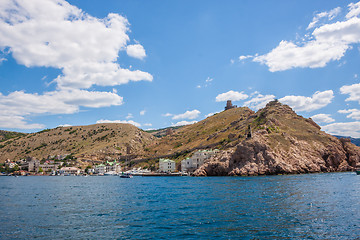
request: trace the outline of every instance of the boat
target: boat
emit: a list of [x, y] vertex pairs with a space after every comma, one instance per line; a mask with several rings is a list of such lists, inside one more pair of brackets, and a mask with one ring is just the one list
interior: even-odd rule
[[122, 173], [120, 176], [120, 178], [133, 178], [133, 176], [129, 173]]

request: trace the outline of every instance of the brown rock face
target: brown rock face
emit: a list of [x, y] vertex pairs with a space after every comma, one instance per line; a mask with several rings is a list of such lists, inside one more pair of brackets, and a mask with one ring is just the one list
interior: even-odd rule
[[321, 131], [318, 125], [311, 120], [303, 118], [297, 115], [287, 106], [276, 102], [272, 102], [263, 109], [259, 110], [252, 124], [252, 129], [255, 129], [250, 139], [244, 140], [232, 149], [226, 151], [211, 159], [193, 174], [198, 176], [231, 175], [252, 175], [285, 174], [343, 171], [349, 171], [354, 170], [356, 166], [360, 161], [360, 148], [351, 143], [348, 139], [338, 139]]

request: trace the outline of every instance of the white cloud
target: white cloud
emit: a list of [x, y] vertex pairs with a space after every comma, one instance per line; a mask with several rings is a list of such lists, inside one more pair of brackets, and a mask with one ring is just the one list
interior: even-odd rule
[[232, 59], [230, 59], [230, 63], [233, 64], [234, 64], [235, 61]]
[[142, 116], [145, 115], [146, 111], [147, 110], [142, 110], [142, 112], [141, 110], [139, 114]]
[[328, 90], [322, 92], [318, 91], [313, 94], [312, 97], [298, 96], [286, 96], [278, 100], [280, 101], [280, 102], [288, 105], [294, 109], [296, 111], [305, 111], [310, 112], [324, 107], [331, 103], [332, 100], [334, 96], [332, 90]]
[[319, 114], [311, 116], [312, 120], [313, 120], [318, 123], [328, 123], [336, 121], [332, 118], [331, 119], [331, 115], [329, 114]]
[[245, 60], [249, 58], [253, 58], [255, 56], [249, 55], [244, 56], [246, 55], [241, 55], [243, 56], [239, 56], [239, 61], [241, 61]]
[[196, 110], [188, 111], [184, 112], [186, 113], [175, 115], [173, 115], [172, 119], [176, 120], [181, 119], [194, 119], [198, 117], [201, 112], [195, 109]]
[[80, 107], [87, 107], [94, 108], [105, 107], [115, 105], [121, 105], [123, 102], [123, 98], [115, 93], [80, 90], [72, 89], [74, 90], [66, 90], [47, 92], [41, 95], [26, 93], [22, 91], [15, 91], [6, 96], [0, 93], [0, 119], [10, 119], [12, 117], [18, 121], [0, 122], [0, 127], [5, 128], [31, 129], [33, 125], [38, 127], [44, 125], [29, 124], [31, 125], [25, 127], [24, 116], [43, 114], [72, 114], [78, 112]]
[[328, 18], [326, 19], [330, 20], [334, 19], [341, 11], [341, 8], [339, 7], [333, 9], [328, 12], [324, 11], [326, 12], [317, 13], [313, 18], [312, 22], [308, 25], [307, 29], [310, 29], [315, 27], [319, 21], [319, 20], [323, 18]]
[[71, 127], [73, 125], [67, 124], [62, 124], [60, 125], [56, 126], [58, 127]]
[[239, 92], [231, 90], [230, 91], [218, 95], [215, 100], [217, 101], [215, 102], [221, 102], [229, 100], [236, 101], [244, 100], [244, 99], [248, 98], [248, 95], [243, 93], [244, 92]]
[[165, 113], [167, 114], [162, 114], [162, 116], [166, 117], [170, 117], [174, 115], [170, 113]]
[[8, 116], [0, 114], [0, 127], [3, 128], [9, 128], [28, 129], [38, 129], [45, 128], [45, 125], [41, 124], [29, 124], [24, 117], [20, 116]]
[[182, 121], [178, 122], [174, 124], [172, 124], [173, 127], [177, 126], [181, 126], [193, 124], [197, 122], [198, 121]]
[[127, 19], [117, 14], [111, 13], [104, 19], [98, 19], [87, 14], [63, 0], [52, 1], [46, 0], [38, 0], [28, 1], [24, 0], [14, 1], [6, 0], [0, 7], [0, 47], [8, 47], [17, 62], [28, 67], [38, 66], [58, 68], [62, 70], [62, 74], [55, 79], [59, 88], [88, 88], [93, 85], [112, 86], [127, 83], [131, 81], [152, 80], [152, 76], [148, 73], [140, 71], [131, 71], [127, 69], [122, 69], [117, 62], [118, 52], [127, 48], [129, 25]]
[[213, 78], [208, 77], [205, 81], [208, 83], [212, 82], [213, 80]]
[[340, 89], [341, 94], [347, 94], [351, 95], [345, 100], [348, 101], [358, 101], [360, 105], [360, 83], [357, 84], [349, 85], [342, 86]]
[[128, 114], [128, 115], [124, 118], [129, 119], [133, 118], [133, 114], [129, 113]]
[[[343, 57], [347, 50], [352, 48], [352, 45], [360, 42], [360, 18], [354, 16], [358, 10], [358, 2], [352, 10], [351, 5], [349, 14], [347, 19], [333, 23], [325, 24], [314, 29], [314, 31], [300, 43], [296, 44], [290, 41], [282, 40], [277, 47], [267, 54], [258, 56], [253, 58], [253, 61], [267, 65], [271, 72], [288, 70], [294, 68], [315, 68], [324, 67], [331, 61], [339, 60]], [[332, 14], [328, 13], [327, 17], [332, 19], [336, 15], [339, 10], [335, 10]], [[310, 28], [312, 27], [310, 23]]]
[[0, 123], [0, 127], [25, 128], [38, 127], [43, 125], [34, 124], [26, 125], [24, 116], [39, 114], [67, 114], [79, 111], [79, 107], [89, 107], [96, 108], [122, 104], [123, 98], [116, 94], [116, 90], [111, 93], [80, 90], [89, 88], [94, 85], [105, 86], [113, 86], [127, 83], [131, 81], [152, 81], [152, 75], [146, 72], [121, 68], [118, 63], [119, 51], [126, 51], [134, 57], [142, 58], [145, 54], [143, 47], [139, 44], [127, 46], [129, 39], [127, 34], [130, 30], [128, 20], [120, 15], [111, 13], [102, 19], [93, 17], [74, 6], [63, 0], [20, 0], [16, 1], [8, 0], [1, 0], [0, 5], [0, 50], [8, 49], [6, 54], [10, 54], [18, 63], [28, 67], [51, 67], [63, 71], [51, 82], [56, 83], [56, 91], [39, 94], [33, 94], [17, 91], [5, 96], [0, 93], [0, 118], [13, 117], [18, 121]]
[[360, 14], [360, 2], [356, 2], [358, 3], [353, 4], [355, 3], [351, 3], [347, 6], [349, 7], [349, 11], [347, 15], [346, 16], [347, 19], [349, 19], [354, 17], [358, 17]]
[[95, 123], [99, 124], [97, 123], [120, 123], [131, 124], [137, 127], [141, 127], [141, 124], [136, 122], [132, 120], [108, 120], [100, 119], [102, 120], [99, 120]]
[[144, 124], [143, 125], [143, 126], [150, 127], [153, 125], [150, 123], [146, 123]]
[[344, 114], [348, 114], [347, 117], [347, 118], [351, 118], [356, 120], [360, 120], [360, 110], [358, 109], [350, 109], [346, 110], [340, 110], [337, 112]]
[[0, 64], [5, 61], [7, 61], [7, 59], [5, 58], [0, 58]]
[[324, 126], [322, 126], [322, 130], [326, 131], [328, 133], [335, 135], [348, 136], [356, 138], [360, 138], [360, 122], [349, 122], [345, 123], [334, 123]]
[[132, 57], [140, 59], [144, 59], [146, 56], [145, 50], [143, 46], [139, 44], [136, 44], [132, 45], [128, 45], [126, 48], [127, 55], [128, 55]]
[[275, 96], [273, 95], [263, 95], [257, 92], [253, 93], [257, 95], [248, 101], [245, 102], [244, 105], [255, 110], [257, 110], [266, 106], [267, 103], [273, 100], [274, 100]]

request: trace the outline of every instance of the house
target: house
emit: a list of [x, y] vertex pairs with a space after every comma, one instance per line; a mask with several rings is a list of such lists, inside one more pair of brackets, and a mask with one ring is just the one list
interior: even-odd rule
[[100, 174], [104, 174], [106, 171], [106, 166], [103, 164], [98, 164], [100, 165], [96, 165], [94, 169], [95, 169], [95, 173]]
[[109, 172], [116, 173], [120, 173], [121, 171], [121, 167], [120, 163], [116, 162], [116, 160], [112, 161], [106, 161], [106, 163], [104, 164], [100, 164], [95, 166], [94, 168], [94, 172], [98, 174], [104, 174]]
[[184, 172], [192, 172], [199, 168], [199, 167], [203, 165], [205, 160], [215, 155], [219, 150], [215, 149], [216, 150], [200, 150], [194, 153], [191, 157], [192, 158], [188, 158], [181, 161], [181, 171]]
[[105, 165], [106, 167], [106, 172], [111, 172], [120, 173], [121, 171], [121, 167], [120, 163], [116, 162], [116, 160], [112, 161], [114, 162], [108, 161], [107, 160]]
[[63, 167], [59, 170], [59, 174], [62, 175], [79, 175], [81, 170], [79, 168], [73, 167]]
[[44, 172], [48, 172], [55, 171], [61, 166], [63, 165], [63, 162], [57, 162], [59, 163], [49, 164], [50, 163], [39, 164], [39, 167], [37, 171], [41, 168]]
[[40, 162], [39, 160], [33, 157], [27, 159], [24, 165], [22, 165], [22, 169], [23, 169], [27, 168], [29, 172], [38, 172], [39, 168]]
[[175, 161], [168, 159], [159, 159], [159, 171], [162, 172], [174, 172], [175, 170]]

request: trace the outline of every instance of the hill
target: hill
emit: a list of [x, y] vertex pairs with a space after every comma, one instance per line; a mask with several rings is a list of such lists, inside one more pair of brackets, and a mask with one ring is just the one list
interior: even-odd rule
[[59, 155], [66, 155], [71, 154], [77, 158], [76, 164], [82, 166], [90, 164], [99, 163], [108, 159], [119, 159], [129, 166], [139, 166], [156, 169], [158, 164], [158, 159], [163, 157], [174, 159], [179, 167], [180, 161], [189, 156], [198, 149], [220, 149], [220, 154], [206, 162], [195, 174], [200, 176], [213, 175], [247, 175], [297, 173], [339, 171], [354, 170], [355, 165], [360, 162], [360, 149], [346, 139], [341, 140], [322, 131], [318, 125], [310, 119], [298, 115], [288, 106], [273, 100], [266, 107], [255, 112], [246, 107], [234, 108], [216, 114], [194, 124], [175, 128], [168, 128], [146, 132], [132, 125], [111, 123], [49, 129], [3, 141], [0, 146], [0, 163], [8, 159], [16, 160], [30, 156], [41, 159]]
[[288, 106], [275, 101], [268, 103], [266, 107], [251, 115], [243, 121], [252, 128], [252, 134], [250, 138], [245, 139], [228, 149], [209, 161], [194, 173], [199, 176], [218, 175], [247, 175], [270, 174], [305, 173], [312, 172], [320, 172], [343, 171], [354, 170], [356, 164], [360, 162], [360, 148], [352, 144], [350, 140], [344, 139], [341, 140], [322, 131], [318, 125], [310, 119], [303, 118], [295, 113], [289, 106]]
[[0, 142], [2, 142], [10, 139], [22, 137], [28, 135], [25, 133], [15, 132], [0, 130]]
[[355, 138], [344, 136], [333, 135], [338, 138], [340, 138], [338, 139], [345, 138], [350, 139], [351, 142], [357, 146], [360, 146], [360, 138]]
[[2, 144], [0, 162], [4, 162], [7, 158], [16, 160], [30, 156], [40, 159], [50, 156], [74, 154], [80, 161], [102, 161], [108, 158], [118, 158], [124, 155], [128, 155], [133, 157], [140, 156], [144, 151], [144, 146], [153, 141], [155, 137], [130, 124], [110, 123], [105, 124], [98, 124], [86, 126], [60, 127], [53, 129], [47, 129], [36, 133], [28, 134], [22, 137], [5, 141]]

